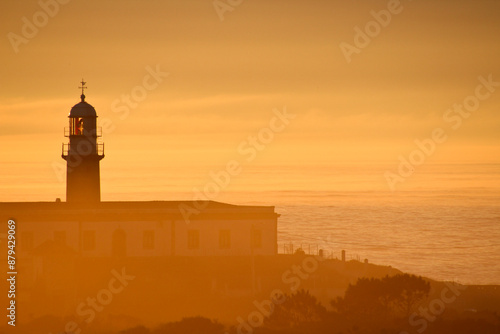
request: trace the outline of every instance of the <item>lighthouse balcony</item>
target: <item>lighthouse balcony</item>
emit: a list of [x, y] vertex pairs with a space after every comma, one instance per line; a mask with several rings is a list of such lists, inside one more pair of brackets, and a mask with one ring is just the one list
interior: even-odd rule
[[[104, 143], [97, 143], [95, 148], [96, 156], [97, 156], [102, 159], [104, 156]], [[69, 154], [70, 148], [70, 144], [64, 144], [63, 142], [62, 147], [62, 154], [61, 154], [63, 158], [67, 158]], [[80, 152], [79, 155], [86, 155], [87, 152]], [[90, 152], [88, 152], [88, 155], [93, 154]]]

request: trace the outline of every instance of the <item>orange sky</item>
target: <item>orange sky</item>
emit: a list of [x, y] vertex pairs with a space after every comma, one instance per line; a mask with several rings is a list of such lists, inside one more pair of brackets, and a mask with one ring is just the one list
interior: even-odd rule
[[[218, 13], [212, 0], [180, 1], [71, 1], [62, 5], [54, 0], [30, 1], [7, 0], [0, 3], [1, 58], [0, 75], [0, 130], [1, 180], [17, 180], [29, 193], [32, 186], [22, 181], [39, 174], [46, 175], [47, 182], [57, 182], [55, 172], [48, 172], [55, 162], [61, 164], [60, 149], [69, 111], [79, 100], [79, 82], [83, 76], [87, 82], [87, 101], [96, 108], [101, 123], [106, 120], [108, 127], [104, 134], [107, 155], [103, 163], [108, 172], [125, 165], [133, 166], [131, 173], [146, 173], [150, 165], [207, 166], [224, 163], [233, 157], [241, 143], [267, 126], [273, 117], [273, 109], [285, 109], [295, 117], [252, 163], [285, 165], [376, 162], [397, 165], [399, 155], [408, 156], [415, 148], [414, 140], [429, 138], [435, 128], [442, 128], [448, 137], [427, 160], [432, 163], [463, 162], [500, 162], [500, 85], [460, 124], [442, 118], [450, 107], [475, 94], [479, 76], [500, 83], [500, 20], [500, 2], [492, 0], [401, 1], [391, 19], [348, 63], [340, 47], [341, 43], [355, 44], [355, 26], [361, 29], [374, 20], [372, 11], [388, 10], [392, 1], [284, 1], [245, 0], [223, 13]], [[122, 96], [131, 94], [156, 67], [162, 74], [159, 83], [149, 79], [148, 84], [155, 87], [124, 116]], [[37, 31], [27, 36], [26, 22], [39, 24]], [[41, 2], [47, 4], [52, 16], [43, 14]], [[10, 200], [5, 186], [0, 200]], [[18, 168], [19, 163], [31, 164], [31, 169]]]

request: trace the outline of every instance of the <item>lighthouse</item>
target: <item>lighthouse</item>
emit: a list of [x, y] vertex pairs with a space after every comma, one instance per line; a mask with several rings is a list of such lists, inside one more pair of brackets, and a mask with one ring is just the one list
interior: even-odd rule
[[99, 163], [104, 157], [104, 144], [97, 141], [102, 135], [101, 129], [97, 127], [97, 114], [93, 106], [86, 102], [84, 92], [86, 83], [82, 78], [81, 87], [82, 93], [80, 102], [72, 107], [69, 116], [69, 128], [65, 129], [65, 136], [69, 138], [69, 143], [62, 146], [62, 157], [67, 163], [66, 194], [66, 201], [72, 203], [91, 204], [100, 202], [100, 170]]

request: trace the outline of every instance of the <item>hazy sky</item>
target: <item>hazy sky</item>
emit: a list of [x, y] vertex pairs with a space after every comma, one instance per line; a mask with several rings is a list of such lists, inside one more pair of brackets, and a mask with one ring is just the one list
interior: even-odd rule
[[[105, 120], [106, 170], [125, 165], [133, 166], [137, 172], [145, 172], [152, 164], [206, 165], [223, 163], [236, 154], [240, 144], [266, 127], [274, 116], [273, 109], [286, 110], [295, 117], [266, 147], [255, 163], [285, 165], [356, 162], [382, 162], [397, 165], [399, 155], [408, 156], [416, 147], [415, 140], [430, 138], [434, 129], [442, 128], [448, 139], [428, 158], [428, 162], [498, 162], [500, 155], [500, 85], [480, 88], [483, 97], [467, 118], [451, 111], [446, 119], [447, 110], [476, 94], [480, 76], [500, 83], [500, 1], [431, 0], [374, 1], [363, 0], [331, 1], [256, 0], [100, 1], [71, 0], [64, 4], [52, 0], [30, 1], [5, 0], [0, 3], [1, 58], [0, 77], [0, 144], [2, 178], [25, 180], [27, 171], [15, 167], [20, 163], [33, 163], [31, 174], [45, 173], [55, 161], [62, 163], [60, 149], [69, 111], [79, 100], [79, 82], [83, 76], [87, 82], [86, 100], [96, 108], [100, 121]], [[122, 96], [140, 92], [145, 80], [151, 89], [127, 108]], [[390, 22], [375, 23], [374, 14], [383, 10], [391, 15]], [[358, 50], [347, 59], [341, 47], [347, 43]], [[357, 37], [358, 31], [368, 29], [371, 36]], [[156, 82], [150, 75], [151, 71], [161, 72]], [[389, 18], [379, 13], [380, 20]]]

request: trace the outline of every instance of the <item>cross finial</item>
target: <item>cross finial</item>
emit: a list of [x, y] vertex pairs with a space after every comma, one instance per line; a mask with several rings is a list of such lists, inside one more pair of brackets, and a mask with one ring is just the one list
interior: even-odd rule
[[85, 97], [84, 93], [84, 89], [88, 88], [85, 85], [86, 83], [83, 79], [82, 77], [81, 86], [77, 88], [81, 88], [82, 90], [81, 101], [84, 102]]

